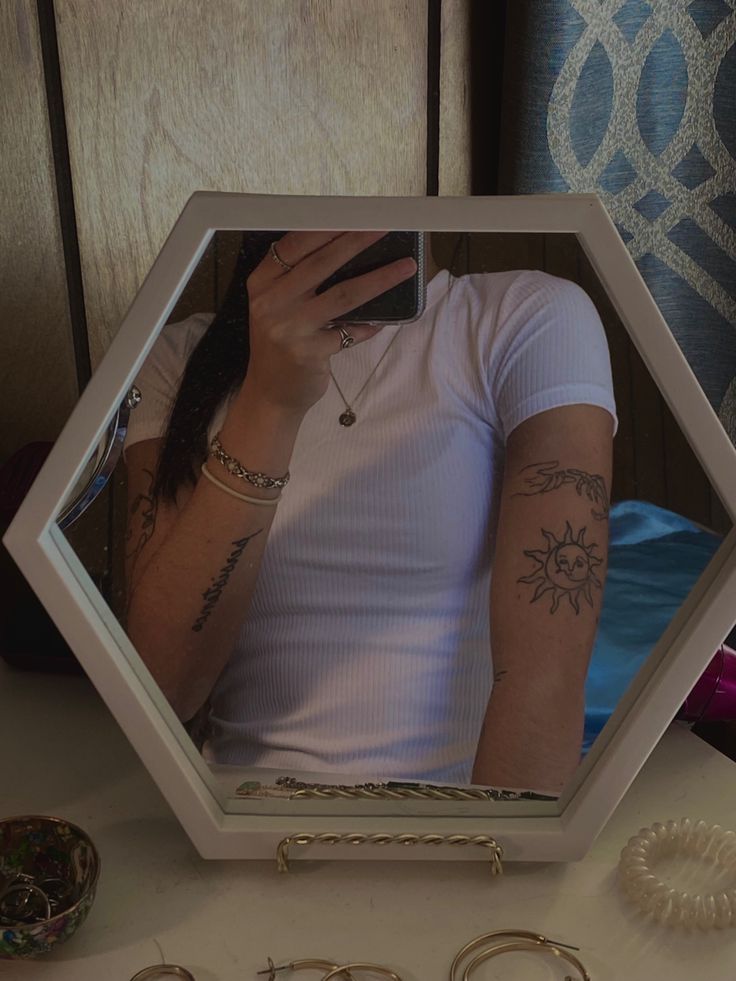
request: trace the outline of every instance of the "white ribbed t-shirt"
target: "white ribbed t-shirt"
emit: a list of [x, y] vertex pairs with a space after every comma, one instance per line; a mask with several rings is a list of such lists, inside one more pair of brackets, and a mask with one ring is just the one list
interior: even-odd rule
[[[302, 420], [290, 466], [291, 477], [275, 515], [251, 604], [231, 656], [212, 692], [207, 757], [216, 762], [300, 771], [467, 783], [492, 682], [489, 618], [489, 589], [506, 438], [523, 420], [552, 407], [584, 403], [605, 407], [616, 420], [608, 348], [597, 310], [583, 290], [570, 282], [536, 271], [468, 275], [455, 280], [443, 269], [428, 283], [426, 309], [418, 322], [387, 326], [369, 341], [334, 355], [331, 369], [350, 402], [396, 334], [400, 334], [356, 404], [357, 423], [348, 429], [337, 422], [345, 406], [333, 384]], [[206, 313], [164, 328], [136, 382], [144, 398], [132, 415], [126, 444], [163, 435], [186, 360], [213, 317]], [[227, 409], [223, 405], [209, 429], [212, 436], [221, 426]]]

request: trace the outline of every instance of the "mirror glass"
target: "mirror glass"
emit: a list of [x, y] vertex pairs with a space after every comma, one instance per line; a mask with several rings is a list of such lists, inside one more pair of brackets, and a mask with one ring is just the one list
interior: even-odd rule
[[[276, 507], [239, 501], [229, 490], [268, 502], [276, 493], [233, 475], [227, 464], [245, 426], [255, 456], [278, 459], [245, 416], [254, 399], [238, 402], [247, 360], [247, 280], [294, 276], [272, 256], [293, 257], [282, 231], [215, 233], [135, 381], [143, 400], [131, 413], [125, 451], [105, 492], [64, 534], [180, 719], [192, 744], [232, 797], [315, 795], [325, 786], [395, 789], [401, 785], [464, 788], [468, 797], [547, 806], [561, 795], [732, 525], [574, 234], [419, 232], [416, 256], [427, 289], [408, 287], [383, 308], [389, 321], [378, 331], [346, 323], [321, 336], [334, 346], [326, 388], [301, 419], [287, 463], [291, 476]], [[176, 500], [155, 494], [163, 445]], [[358, 275], [394, 260], [386, 238]], [[202, 450], [222, 430], [222, 456], [207, 455], [208, 480], [201, 474]], [[419, 296], [420, 310], [403, 324], [389, 318]], [[189, 475], [207, 487], [195, 511]], [[266, 410], [258, 417], [273, 443], [276, 423]], [[183, 682], [175, 663], [183, 650], [191, 669]], [[283, 445], [291, 447], [292, 428], [281, 420]], [[338, 336], [356, 336], [353, 346], [339, 347]], [[507, 579], [496, 588], [499, 563]]]

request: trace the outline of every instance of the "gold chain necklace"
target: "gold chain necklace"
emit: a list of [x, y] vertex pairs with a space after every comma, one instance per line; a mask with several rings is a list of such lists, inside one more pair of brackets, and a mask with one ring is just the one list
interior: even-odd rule
[[391, 340], [380, 358], [361, 388], [352, 400], [352, 404], [349, 403], [342, 391], [330, 367], [330, 374], [337, 390], [345, 405], [346, 411], [340, 414], [338, 420], [341, 426], [348, 427], [353, 425], [356, 421], [357, 417], [353, 407], [356, 403], [392, 346], [402, 330], [404, 325], [401, 325], [394, 336]]

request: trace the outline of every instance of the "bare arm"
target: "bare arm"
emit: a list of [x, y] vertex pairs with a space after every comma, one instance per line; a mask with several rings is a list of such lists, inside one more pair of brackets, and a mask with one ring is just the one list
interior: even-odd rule
[[[127, 629], [133, 643], [180, 718], [189, 720], [206, 700], [227, 661], [249, 607], [274, 514], [274, 508], [235, 499], [201, 475], [195, 486], [181, 491], [174, 505], [153, 501], [151, 491], [162, 441], [151, 439], [129, 448], [128, 603]], [[323, 329], [325, 324], [403, 281], [417, 270], [414, 261], [400, 260], [340, 284], [317, 296], [314, 290], [338, 268], [385, 233], [288, 232], [279, 242], [279, 254], [293, 269], [286, 271], [267, 256], [248, 279], [250, 318], [250, 360], [245, 381], [230, 405], [220, 436], [225, 451], [249, 469], [276, 477], [286, 473], [304, 413], [323, 395], [329, 382], [329, 357], [339, 349], [339, 336]], [[254, 498], [273, 498], [275, 494], [231, 475], [225, 468], [210, 458], [208, 468], [216, 478], [233, 489]], [[377, 328], [353, 324], [350, 331], [357, 344], [375, 335]], [[288, 484], [283, 494], [300, 492]]]
[[473, 770], [473, 782], [559, 794], [580, 761], [584, 721], [584, 686], [600, 612], [607, 561], [613, 420], [605, 409], [580, 404], [542, 412], [515, 428], [508, 441], [490, 598], [491, 640], [495, 684], [488, 705]]
[[[150, 440], [134, 445], [127, 453], [129, 473], [129, 523], [127, 565], [129, 598], [127, 625], [130, 638], [177, 713], [184, 721], [192, 717], [208, 696], [228, 658], [248, 608], [276, 507], [250, 504], [231, 497], [201, 476], [195, 487], [181, 491], [175, 504], [154, 503], [151, 492], [161, 440]], [[279, 416], [259, 403], [248, 405], [245, 389], [234, 402], [221, 435], [224, 447], [250, 467], [275, 476], [286, 472], [300, 420], [298, 416]], [[253, 498], [272, 499], [276, 492], [258, 489], [229, 475], [210, 461], [209, 467], [220, 481]]]

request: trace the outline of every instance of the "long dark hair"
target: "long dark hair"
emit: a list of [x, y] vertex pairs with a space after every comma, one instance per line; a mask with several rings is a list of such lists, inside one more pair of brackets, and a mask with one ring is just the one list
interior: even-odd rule
[[283, 232], [249, 232], [243, 234], [238, 251], [234, 271], [223, 298], [211, 323], [189, 357], [169, 418], [153, 487], [154, 499], [175, 502], [179, 486], [196, 483], [199, 468], [208, 456], [207, 430], [219, 405], [242, 384], [247, 370], [250, 352], [248, 296], [246, 286], [247, 278], [261, 261], [271, 243], [283, 236]]
[[[280, 239], [285, 233], [281, 231], [247, 231], [242, 236], [233, 273], [223, 299], [210, 325], [189, 357], [170, 415], [153, 487], [154, 499], [175, 502], [178, 489], [184, 484], [196, 484], [199, 468], [208, 456], [207, 431], [217, 408], [244, 381], [249, 359], [249, 313], [246, 283], [249, 275], [263, 259], [271, 243]], [[468, 234], [460, 234], [453, 250], [450, 270], [452, 274], [461, 245], [465, 243], [467, 264]]]

